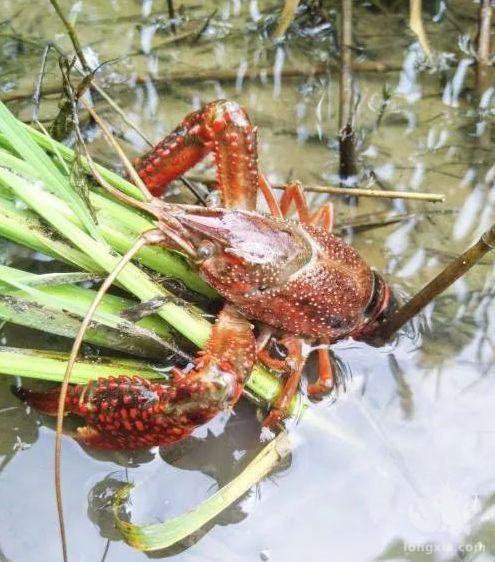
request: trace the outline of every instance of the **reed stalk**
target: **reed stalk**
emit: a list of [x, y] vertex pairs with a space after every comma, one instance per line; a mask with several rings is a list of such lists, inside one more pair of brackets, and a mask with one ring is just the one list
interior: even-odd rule
[[376, 345], [382, 345], [391, 339], [393, 335], [430, 303], [467, 272], [489, 252], [495, 248], [495, 223], [490, 229], [486, 231], [476, 243], [459, 256], [422, 289], [400, 308], [396, 312], [388, 321], [384, 322], [374, 336], [372, 341]]

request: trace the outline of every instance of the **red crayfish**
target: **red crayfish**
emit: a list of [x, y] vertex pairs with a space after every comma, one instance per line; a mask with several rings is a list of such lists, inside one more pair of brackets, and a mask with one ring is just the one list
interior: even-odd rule
[[[136, 170], [154, 196], [161, 195], [168, 183], [181, 175], [209, 153], [213, 153], [221, 204], [219, 208], [160, 203], [159, 226], [164, 234], [161, 243], [187, 254], [203, 278], [223, 296], [226, 302], [216, 321], [206, 348], [201, 352], [189, 373], [174, 369], [170, 382], [160, 383], [145, 380], [137, 376], [98, 380], [86, 385], [70, 385], [65, 410], [83, 417], [87, 424], [78, 430], [77, 439], [85, 445], [110, 449], [135, 449], [171, 443], [189, 435], [194, 429], [237, 401], [256, 360], [284, 376], [283, 389], [263, 423], [271, 427], [286, 416], [290, 402], [297, 389], [305, 362], [313, 344], [317, 344], [319, 359], [319, 378], [307, 389], [311, 395], [327, 392], [335, 382], [328, 345], [347, 337], [366, 341], [393, 307], [392, 293], [386, 282], [346, 243], [330, 233], [332, 222], [332, 207], [330, 203], [310, 213], [300, 183], [287, 185], [279, 202], [258, 168], [257, 151], [257, 131], [242, 108], [236, 103], [219, 99], [189, 115], [175, 130], [137, 163]], [[59, 393], [56, 389], [46, 392], [22, 391], [26, 400], [43, 412], [55, 413]], [[271, 214], [267, 216], [256, 211], [258, 191], [263, 195]], [[286, 219], [293, 204], [300, 222]]]

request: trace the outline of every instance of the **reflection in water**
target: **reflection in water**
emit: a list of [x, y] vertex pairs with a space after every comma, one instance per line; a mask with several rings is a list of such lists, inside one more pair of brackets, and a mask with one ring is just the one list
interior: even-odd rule
[[[361, 343], [341, 342], [334, 351], [351, 374], [335, 395], [312, 404], [298, 425], [290, 429], [295, 449], [290, 464], [227, 510], [206, 530], [170, 551], [153, 554], [154, 558], [188, 562], [214, 560], [290, 562], [303, 559], [360, 562], [367, 560], [492, 560], [495, 556], [495, 483], [492, 469], [494, 456], [495, 339], [492, 257], [487, 256], [477, 268], [429, 307], [410, 331], [386, 348], [376, 350]], [[433, 23], [429, 5], [424, 6], [429, 41], [438, 56], [436, 68], [426, 67], [414, 37], [404, 31], [405, 3], [377, 2], [355, 5], [355, 55], [359, 62], [385, 62], [386, 69], [357, 74], [358, 167], [373, 187], [445, 193], [444, 208], [409, 202], [363, 199], [355, 206], [334, 197], [337, 222], [348, 240], [393, 283], [412, 294], [494, 221], [493, 133], [489, 126], [494, 110], [493, 92], [476, 92], [472, 46], [466, 38], [475, 37], [476, 5], [469, 2], [442, 3]], [[270, 38], [280, 3], [273, 1], [183, 3], [176, 6], [177, 36], [172, 36], [164, 2], [126, 0], [107, 2], [62, 3], [75, 22], [82, 42], [100, 62], [112, 60], [100, 71], [100, 80], [147, 136], [157, 141], [189, 111], [216, 97], [231, 97], [245, 106], [259, 127], [262, 170], [277, 184], [296, 178], [315, 184], [335, 181], [338, 168], [338, 13], [325, 2], [303, 1], [287, 41], [274, 45]], [[149, 558], [119, 542], [108, 508], [110, 495], [121, 480], [136, 483], [130, 507], [134, 521], [160, 520], [186, 511], [233, 478], [261, 447], [254, 408], [242, 403], [231, 417], [222, 417], [191, 439], [167, 450], [117, 455], [86, 451], [68, 439], [64, 440], [63, 477], [71, 560], [134, 562]], [[21, 562], [60, 559], [52, 484], [53, 431], [45, 419], [25, 409], [8, 391], [10, 381], [0, 381], [1, 527], [0, 559]], [[26, 91], [29, 97], [10, 103], [23, 119], [31, 119], [30, 94], [44, 44], [54, 38], [67, 52], [70, 46], [58, 22], [43, 3], [3, 0], [0, 33], [1, 96]], [[63, 340], [5, 326], [1, 334], [6, 344], [61, 348]], [[96, 108], [107, 116], [131, 155], [144, 153], [147, 144], [95, 97]], [[40, 119], [49, 123], [57, 113], [58, 95], [43, 98]], [[98, 137], [92, 148], [101, 161], [117, 166], [115, 157]], [[46, 89], [58, 83], [58, 62], [54, 56], [48, 62]], [[15, 265], [22, 255], [2, 246], [2, 260]], [[462, 547], [481, 543], [485, 551], [461, 552]], [[194, 173], [212, 174], [206, 161]], [[82, 115], [88, 139], [96, 134]], [[326, 197], [313, 195], [312, 202], [321, 203]], [[35, 262], [40, 272], [47, 264]]]
[[38, 425], [33, 417], [27, 418], [25, 411], [24, 405], [15, 398], [10, 391], [10, 380], [3, 378], [0, 382], [0, 471], [4, 470], [6, 466], [17, 453], [28, 450], [32, 443], [36, 441], [38, 436]]

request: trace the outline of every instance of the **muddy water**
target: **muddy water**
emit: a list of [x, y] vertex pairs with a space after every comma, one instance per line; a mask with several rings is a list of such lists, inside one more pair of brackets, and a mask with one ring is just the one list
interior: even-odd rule
[[[242, 403], [231, 416], [221, 416], [188, 441], [166, 450], [108, 455], [82, 449], [70, 439], [63, 442], [63, 483], [71, 561], [135, 562], [149, 558], [183, 561], [324, 560], [494, 560], [495, 552], [494, 520], [495, 391], [492, 257], [488, 258], [427, 310], [418, 329], [406, 331], [394, 344], [380, 350], [347, 341], [334, 347], [347, 375], [337, 394], [313, 405], [301, 422], [290, 427], [293, 452], [290, 461], [199, 534], [171, 550], [147, 556], [124, 545], [114, 529], [108, 507], [112, 490], [126, 479], [137, 484], [131, 508], [134, 521], [154, 522], [184, 512], [234, 477], [260, 449], [260, 428], [252, 405]], [[359, 182], [376, 187], [444, 193], [444, 205], [363, 199], [355, 207], [341, 198], [333, 198], [338, 228], [369, 214], [366, 222], [381, 223], [388, 215], [401, 216], [400, 222], [368, 230], [344, 230], [349, 240], [400, 289], [412, 293], [493, 222], [495, 180], [492, 89], [480, 98], [475, 89], [472, 40], [476, 35], [476, 5], [461, 0], [449, 8], [428, 2], [425, 13], [429, 40], [436, 55], [434, 69], [424, 65], [421, 50], [408, 29], [404, 4], [397, 2], [355, 3], [355, 55], [360, 62], [383, 62], [386, 68], [356, 75]], [[338, 163], [337, 3], [323, 2], [323, 10], [301, 12], [285, 44], [277, 46], [269, 39], [278, 2], [177, 2], [177, 37], [173, 42], [165, 2], [119, 0], [103, 1], [62, 2], [93, 64], [113, 60], [101, 69], [100, 80], [138, 126], [155, 142], [193, 108], [220, 96], [242, 103], [259, 126], [261, 166], [272, 182], [281, 183], [295, 177], [309, 184], [335, 183]], [[52, 478], [53, 424], [25, 408], [8, 393], [13, 380], [1, 380], [0, 407], [0, 560], [27, 562], [60, 560], [60, 553]], [[49, 39], [68, 51], [71, 45], [47, 1], [0, 0], [0, 89], [3, 97], [31, 91], [43, 47]], [[1, 328], [2, 344], [67, 349], [68, 341], [6, 325]], [[8, 243], [1, 246], [3, 262], [40, 271], [47, 265]], [[98, 108], [112, 119], [130, 154], [140, 154], [147, 145], [99, 101]], [[46, 96], [41, 105], [40, 119], [48, 122], [56, 115], [58, 96]], [[95, 137], [93, 151], [102, 161], [117, 165], [115, 156]], [[23, 119], [31, 119], [31, 101], [18, 99], [9, 104]], [[46, 85], [59, 84], [57, 59], [52, 55], [47, 66]], [[328, 73], [313, 75], [310, 68], [329, 62]], [[218, 79], [224, 70], [234, 71], [231, 80]], [[287, 77], [289, 69], [299, 69], [301, 76]], [[198, 174], [211, 174], [209, 165], [201, 166]], [[256, 80], [249, 75], [263, 68]], [[315, 205], [328, 198], [312, 198]]]

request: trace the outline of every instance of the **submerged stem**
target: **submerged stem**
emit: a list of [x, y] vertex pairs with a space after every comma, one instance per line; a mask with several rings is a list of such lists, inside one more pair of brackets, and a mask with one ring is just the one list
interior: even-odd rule
[[277, 26], [272, 36], [273, 40], [277, 41], [278, 40], [283, 37], [295, 18], [296, 12], [300, 2], [300, 0], [285, 0], [285, 2], [277, 24]]
[[477, 48], [476, 75], [476, 82], [478, 97], [481, 98], [490, 85], [491, 67], [491, 44], [490, 46], [491, 38], [492, 0], [482, 0], [480, 3]]

